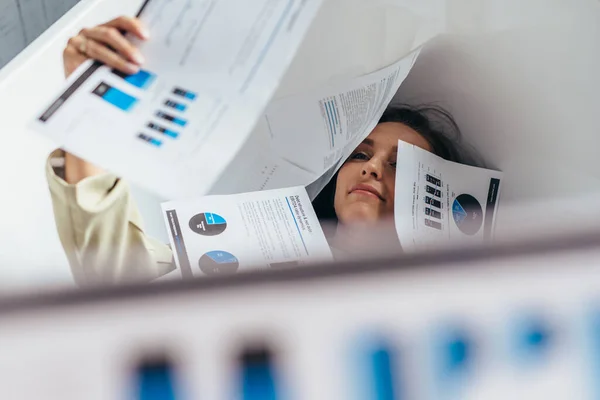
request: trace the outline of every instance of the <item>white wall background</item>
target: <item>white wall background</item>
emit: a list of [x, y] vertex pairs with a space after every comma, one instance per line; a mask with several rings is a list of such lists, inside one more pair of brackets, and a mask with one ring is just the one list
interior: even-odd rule
[[[399, 94], [399, 98], [413, 102], [438, 102], [451, 110], [467, 137], [491, 164], [506, 172], [503, 203], [579, 195], [600, 190], [600, 165], [595, 160], [600, 141], [595, 117], [600, 105], [600, 78], [596, 75], [600, 68], [600, 3], [593, 0], [327, 0], [323, 8], [283, 83], [278, 95], [290, 94], [337, 78], [365, 73], [389, 64], [408, 51], [413, 44], [437, 28], [444, 28], [456, 34], [451, 38], [437, 41], [426, 49]], [[67, 38], [83, 27], [99, 23], [121, 14], [134, 14], [142, 0], [83, 0], [0, 72], [0, 110], [2, 121], [0, 136], [5, 147], [0, 163], [0, 177], [3, 183], [0, 199], [0, 283], [5, 289], [71, 282], [70, 273], [56, 234], [44, 172], [45, 157], [55, 145], [27, 130], [26, 124], [62, 84], [61, 53]], [[150, 230], [160, 236], [162, 230], [157, 199], [137, 193]]]

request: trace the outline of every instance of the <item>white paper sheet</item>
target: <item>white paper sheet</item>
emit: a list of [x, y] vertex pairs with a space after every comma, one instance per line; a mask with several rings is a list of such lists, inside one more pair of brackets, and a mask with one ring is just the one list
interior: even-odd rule
[[163, 212], [170, 235], [170, 240], [176, 263], [183, 277], [225, 274], [263, 268], [288, 268], [315, 262], [332, 261], [332, 255], [328, 244], [304, 187], [290, 188], [232, 195], [206, 196], [196, 200], [162, 203]]
[[383, 69], [361, 77], [344, 81], [332, 86], [300, 95], [290, 96], [271, 102], [267, 108], [264, 117], [260, 119], [250, 139], [232, 166], [226, 171], [215, 190], [219, 193], [228, 193], [238, 191], [250, 191], [311, 184], [307, 189], [311, 198], [315, 197], [355, 148], [372, 130], [415, 63], [421, 49], [417, 49], [395, 63]]
[[34, 129], [48, 135], [67, 150], [160, 194], [167, 198], [179, 198], [206, 194], [246, 140], [290, 63], [322, 0], [255, 0], [251, 2], [238, 0], [149, 0], [140, 17], [149, 26], [152, 37], [147, 43], [138, 43], [146, 59], [143, 71], [132, 77], [119, 76], [106, 67], [88, 64], [79, 69], [69, 81], [63, 93], [35, 120]]
[[398, 149], [395, 194], [395, 223], [400, 242], [405, 251], [425, 250], [452, 242], [461, 244], [480, 243], [492, 239], [498, 206], [502, 173], [497, 171], [473, 167], [448, 161], [416, 146], [399, 140]]

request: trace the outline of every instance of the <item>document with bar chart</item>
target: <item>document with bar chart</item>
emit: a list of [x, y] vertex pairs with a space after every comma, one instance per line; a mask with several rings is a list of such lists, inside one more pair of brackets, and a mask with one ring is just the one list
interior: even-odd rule
[[498, 206], [502, 173], [498, 171], [474, 167], [448, 161], [414, 145], [399, 141], [397, 160], [395, 196], [395, 219], [396, 229], [402, 246], [405, 251], [420, 250], [452, 243], [462, 244], [479, 243], [492, 239]]
[[184, 278], [197, 276], [227, 275], [258, 268], [273, 269], [285, 269], [318, 262], [332, 261], [332, 255], [328, 244], [304, 187], [295, 187], [283, 189], [228, 195], [205, 196], [195, 200], [167, 202], [162, 204], [163, 213], [176, 263]]
[[258, 0], [250, 2], [238, 0], [148, 0], [139, 14], [149, 28], [152, 38], [147, 42], [131, 39], [140, 49], [146, 60], [141, 70], [133, 75], [122, 74], [98, 63], [89, 62], [80, 67], [70, 78], [61, 92], [39, 115], [32, 125], [34, 129], [49, 136], [66, 150], [168, 198], [192, 197], [206, 194], [245, 142], [278, 85], [323, 0]]

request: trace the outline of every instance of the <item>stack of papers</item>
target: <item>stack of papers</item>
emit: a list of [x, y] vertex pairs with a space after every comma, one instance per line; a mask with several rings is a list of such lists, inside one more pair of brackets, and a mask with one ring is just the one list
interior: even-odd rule
[[[333, 260], [327, 239], [303, 186], [230, 195], [206, 196], [195, 200], [164, 203], [162, 207], [177, 265], [183, 277], [228, 274], [255, 269], [291, 268], [312, 263], [320, 263]], [[402, 251], [412, 252], [438, 248], [454, 243], [470, 245], [491, 241], [497, 214], [502, 172], [453, 163], [411, 144], [399, 141], [398, 146], [394, 212], [396, 230]], [[335, 240], [339, 251], [351, 253], [356, 244]], [[375, 255], [389, 249], [378, 249], [375, 240], [362, 250]], [[370, 228], [373, 237], [377, 237], [378, 229], [376, 225]], [[368, 258], [369, 254], [363, 254], [360, 258]], [[388, 230], [382, 229], [382, 234], [388, 234]], [[389, 241], [380, 241], [388, 246]]]
[[[177, 264], [184, 277], [233, 273], [253, 268], [283, 268], [333, 259], [328, 245], [311, 203], [356, 147], [370, 134], [422, 51], [418, 48], [384, 69], [314, 90], [270, 101], [320, 7], [323, 0], [148, 0], [139, 14], [152, 33], [152, 40], [142, 43], [131, 37], [147, 59], [142, 70], [133, 75], [126, 75], [95, 62], [86, 62], [70, 77], [61, 93], [40, 113], [32, 128], [51, 137], [62, 148], [169, 199], [196, 199], [164, 203], [163, 210]], [[471, 242], [490, 239], [496, 215], [501, 173], [450, 163], [432, 154], [401, 142], [398, 151], [395, 208], [396, 229], [403, 249], [410, 252], [458, 238]]]
[[420, 48], [386, 68], [355, 79], [350, 79], [316, 91], [287, 97], [269, 103], [319, 8], [321, 0], [262, 0], [252, 3], [230, 0], [149, 0], [139, 17], [149, 26], [153, 39], [143, 43], [136, 41], [147, 61], [138, 74], [127, 76], [97, 63], [86, 63], [73, 74], [62, 93], [43, 111], [33, 125], [34, 129], [49, 136], [64, 149], [166, 198], [176, 199], [191, 198], [209, 194], [226, 194], [311, 184], [309, 194], [313, 199], [349, 154], [373, 128], [417, 59]]

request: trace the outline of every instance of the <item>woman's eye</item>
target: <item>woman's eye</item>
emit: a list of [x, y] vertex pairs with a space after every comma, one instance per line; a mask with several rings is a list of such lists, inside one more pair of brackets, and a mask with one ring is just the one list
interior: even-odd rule
[[350, 158], [352, 160], [367, 160], [370, 158], [364, 153], [354, 153], [356, 154], [352, 154]]
[[393, 162], [389, 164], [393, 169], [396, 169], [396, 165], [397, 163], [395, 162]]

